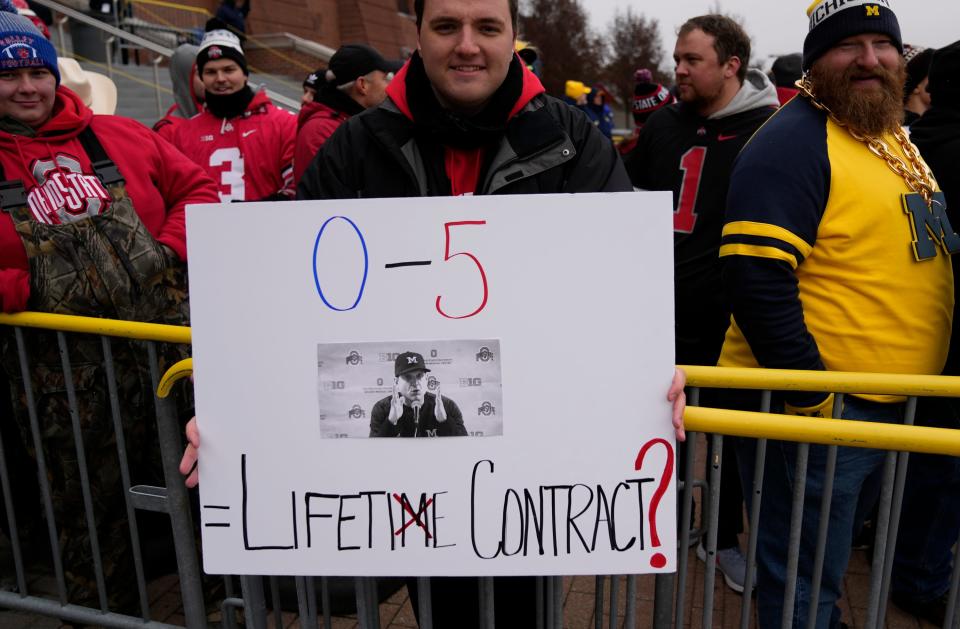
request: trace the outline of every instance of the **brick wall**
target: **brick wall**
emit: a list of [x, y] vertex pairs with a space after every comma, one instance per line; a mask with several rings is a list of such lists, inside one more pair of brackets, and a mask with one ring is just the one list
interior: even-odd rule
[[[252, 6], [248, 21], [248, 30], [254, 39], [258, 33], [289, 32], [336, 49], [343, 43], [367, 43], [375, 47], [387, 57], [399, 58], [403, 52], [413, 50], [416, 45], [416, 29], [412, 19], [399, 13], [397, 0], [251, 0]], [[184, 4], [205, 8], [213, 14], [219, 5], [219, 0], [178, 0]]]

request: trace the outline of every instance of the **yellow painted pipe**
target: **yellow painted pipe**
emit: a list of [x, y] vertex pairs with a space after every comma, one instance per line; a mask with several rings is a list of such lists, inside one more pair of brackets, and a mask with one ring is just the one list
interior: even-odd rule
[[84, 317], [34, 312], [23, 312], [15, 314], [0, 314], [0, 324], [16, 326], [92, 334], [170, 343], [191, 344], [191, 327], [154, 324], [89, 317]]
[[960, 377], [873, 373], [785, 370], [750, 368], [732, 368], [693, 366], [682, 366], [687, 375], [687, 385], [712, 388], [755, 389], [782, 391], [806, 391], [897, 395], [908, 396], [960, 397]]
[[193, 372], [193, 365], [192, 358], [188, 358], [178, 362], [169, 368], [162, 377], [158, 385], [157, 394], [158, 398], [166, 398], [169, 394], [174, 384], [180, 379], [191, 376]]
[[684, 415], [684, 426], [689, 431], [758, 438], [897, 451], [903, 451], [960, 456], [960, 430], [899, 425], [849, 420], [826, 419], [687, 406]]

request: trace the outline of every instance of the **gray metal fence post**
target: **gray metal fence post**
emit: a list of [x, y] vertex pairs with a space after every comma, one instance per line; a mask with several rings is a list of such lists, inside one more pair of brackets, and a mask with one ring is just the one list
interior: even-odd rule
[[[881, 583], [881, 590], [878, 602], [878, 626], [884, 626], [892, 572], [899, 528], [899, 521], [903, 500], [909, 456], [909, 452], [901, 452], [898, 457], [899, 461], [895, 479], [890, 515], [890, 521], [883, 567], [883, 577]], [[914, 425], [917, 405], [917, 397], [909, 397], [905, 406], [904, 425]]]
[[781, 622], [783, 629], [791, 629], [796, 599], [796, 588], [798, 576], [799, 560], [799, 551], [801, 540], [801, 531], [809, 454], [809, 444], [802, 443], [797, 444], [791, 519], [787, 557], [788, 557], [783, 606], [783, 612]]
[[[755, 577], [760, 511], [762, 505], [764, 473], [768, 441], [765, 439], [757, 439], [756, 446], [750, 501], [749, 525], [746, 560], [746, 570], [743, 597], [741, 607], [740, 629], [748, 629], [752, 616], [752, 595], [755, 583]], [[761, 397], [761, 412], [769, 413], [771, 409], [772, 397], [771, 391], [764, 390]]]
[[[206, 623], [202, 585], [202, 575], [197, 554], [197, 548], [188, 492], [179, 473], [179, 463], [183, 450], [175, 405], [171, 398], [161, 399], [154, 395], [158, 434], [167, 498], [167, 505], [177, 557], [177, 563], [184, 616], [189, 627], [202, 626]], [[153, 342], [147, 342], [152, 386], [155, 392], [160, 378], [156, 347]]]
[[[825, 556], [826, 542], [829, 525], [838, 450], [836, 446], [829, 446], [827, 450], [827, 459], [825, 463], [825, 470], [819, 518], [810, 596], [807, 629], [815, 629], [817, 620], [821, 585]], [[843, 404], [843, 394], [835, 394], [832, 417], [841, 417]]]
[[709, 512], [709, 522], [707, 530], [707, 536], [704, 587], [704, 604], [702, 626], [707, 627], [712, 627], [715, 582], [716, 576], [716, 549], [718, 529], [719, 506], [723, 457], [723, 436], [718, 434], [711, 435], [712, 445], [710, 456], [710, 476], [709, 487], [710, 491]]
[[493, 577], [480, 577], [478, 580], [480, 625], [481, 629], [494, 629], [495, 625], [495, 602], [493, 582]]
[[98, 591], [98, 597], [101, 608], [105, 612], [109, 610], [106, 593], [106, 589], [102, 558], [93, 504], [93, 499], [79, 412], [66, 338], [63, 332], [57, 331], [57, 337], [73, 435], [81, 484], [81, 488], [91, 551], [94, 564], [94, 573]]
[[[690, 537], [690, 525], [693, 509], [694, 465], [699, 433], [687, 432], [687, 453], [684, 464], [680, 535], [678, 551], [678, 565], [675, 592], [669, 592], [675, 596], [675, 616], [677, 624], [682, 625], [685, 614], [685, 601], [688, 572]], [[669, 612], [661, 609], [661, 583], [656, 584], [654, 608], [654, 622], [657, 629], [670, 627], [671, 618]], [[692, 387], [687, 401], [690, 406], [699, 406], [699, 388]]]
[[240, 578], [244, 609], [244, 617], [247, 629], [267, 629], [267, 616], [262, 577], [258, 575], [242, 575]]

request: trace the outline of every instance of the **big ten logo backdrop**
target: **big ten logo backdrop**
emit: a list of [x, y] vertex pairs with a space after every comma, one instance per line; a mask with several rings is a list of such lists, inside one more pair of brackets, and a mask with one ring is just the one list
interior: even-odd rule
[[200, 468], [205, 571], [230, 574], [385, 575], [599, 574], [673, 570], [676, 550], [675, 461], [670, 405], [665, 395], [673, 375], [672, 202], [668, 193], [324, 201], [197, 206], [187, 210], [197, 414], [203, 439]]
[[421, 386], [424, 392], [445, 397], [459, 408], [469, 436], [498, 436], [503, 434], [502, 376], [500, 370], [499, 341], [495, 339], [472, 340], [384, 342], [354, 344], [320, 344], [317, 349], [319, 423], [320, 433], [323, 438], [365, 438], [369, 436], [373, 409], [376, 403], [393, 394], [396, 386], [395, 361], [404, 352], [415, 352], [423, 356], [426, 372]]

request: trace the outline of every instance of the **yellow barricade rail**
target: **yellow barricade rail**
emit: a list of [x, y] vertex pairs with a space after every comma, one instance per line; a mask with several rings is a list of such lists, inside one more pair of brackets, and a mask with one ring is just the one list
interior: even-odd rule
[[0, 324], [14, 326], [118, 337], [140, 340], [184, 344], [191, 344], [191, 329], [187, 327], [136, 322], [35, 312], [24, 312], [15, 314], [0, 314]]
[[158, 398], [166, 398], [169, 394], [174, 384], [179, 380], [183, 378], [192, 376], [193, 370], [193, 361], [191, 357], [178, 362], [168, 369], [161, 379], [158, 385], [157, 394]]
[[[685, 426], [689, 431], [823, 444], [960, 456], [960, 430], [804, 417], [688, 406], [684, 416]], [[683, 366], [690, 386], [699, 387], [786, 391], [815, 391], [845, 393], [868, 393], [911, 396], [960, 397], [960, 377], [728, 368], [696, 366]], [[5, 325], [183, 344], [191, 344], [191, 329], [186, 327], [33, 312], [0, 315], [0, 324]], [[192, 374], [192, 359], [186, 359], [170, 368], [159, 383], [158, 394], [164, 398], [175, 381]]]
[[[960, 430], [783, 415], [688, 406], [684, 415], [685, 428], [690, 431], [821, 444], [960, 456]], [[844, 393], [865, 393], [912, 396], [960, 397], [960, 377], [887, 374], [682, 366], [687, 374], [688, 385], [697, 387], [785, 391], [810, 391]]]

